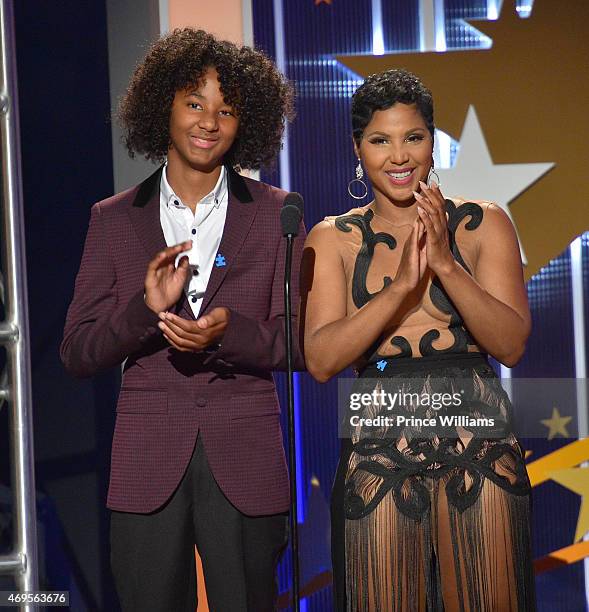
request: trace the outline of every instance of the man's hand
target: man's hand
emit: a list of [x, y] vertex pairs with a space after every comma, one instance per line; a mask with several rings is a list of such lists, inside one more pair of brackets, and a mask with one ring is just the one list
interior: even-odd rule
[[145, 304], [153, 311], [157, 313], [167, 310], [179, 300], [190, 272], [188, 257], [182, 257], [176, 269], [175, 264], [175, 259], [181, 252], [189, 250], [192, 246], [193, 241], [189, 240], [159, 252], [149, 263], [145, 279]]
[[207, 314], [194, 321], [184, 319], [168, 312], [160, 312], [159, 316], [161, 320], [158, 325], [167, 341], [178, 350], [184, 352], [200, 352], [221, 339], [225, 332], [230, 318], [230, 310], [225, 307], [217, 307]]

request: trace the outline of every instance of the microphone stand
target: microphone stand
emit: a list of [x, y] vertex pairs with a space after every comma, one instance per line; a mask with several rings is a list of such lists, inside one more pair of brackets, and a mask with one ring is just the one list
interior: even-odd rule
[[290, 522], [291, 544], [292, 582], [293, 606], [294, 612], [299, 612], [300, 608], [299, 587], [300, 578], [298, 556], [298, 533], [296, 469], [295, 427], [294, 422], [294, 380], [292, 351], [293, 353], [290, 285], [291, 277], [292, 254], [294, 242], [292, 233], [286, 236], [287, 240], [285, 264], [284, 300], [285, 306], [285, 330], [287, 365], [287, 386], [288, 420], [289, 457], [290, 471], [290, 489], [291, 503]]

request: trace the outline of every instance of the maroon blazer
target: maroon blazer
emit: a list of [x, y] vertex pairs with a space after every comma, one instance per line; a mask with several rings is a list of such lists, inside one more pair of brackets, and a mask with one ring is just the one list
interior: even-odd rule
[[[125, 362], [112, 447], [110, 484], [107, 505], [114, 510], [148, 514], [168, 501], [187, 468], [199, 431], [215, 478], [228, 499], [245, 515], [262, 515], [288, 511], [289, 486], [279, 418], [280, 408], [271, 371], [286, 368], [283, 293], [285, 241], [281, 234], [280, 211], [286, 192], [263, 183], [242, 177], [230, 168], [228, 173], [229, 203], [219, 251], [227, 265], [213, 268], [201, 308], [202, 315], [216, 306], [227, 306], [232, 314], [220, 349], [211, 354], [178, 352], [166, 342], [157, 326], [158, 318], [144, 303], [144, 280], [149, 260], [166, 245], [160, 223], [160, 169], [138, 186], [94, 205], [72, 303], [69, 308], [60, 354], [67, 371], [84, 378]], [[302, 223], [293, 258], [292, 298], [294, 311], [299, 299], [298, 275], [305, 233]], [[194, 318], [185, 296], [174, 309], [181, 317]], [[295, 362], [298, 370], [304, 367], [300, 350], [296, 347]]]

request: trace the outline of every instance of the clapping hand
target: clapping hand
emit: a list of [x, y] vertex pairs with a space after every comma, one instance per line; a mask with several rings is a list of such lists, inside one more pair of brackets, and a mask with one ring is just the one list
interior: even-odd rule
[[447, 273], [453, 269], [455, 261], [450, 248], [447, 220], [447, 214], [445, 208], [445, 200], [437, 184], [433, 182], [431, 188], [420, 180], [421, 193], [413, 192], [418, 206], [417, 210], [420, 218], [424, 225], [426, 238], [425, 242], [427, 262], [429, 266], [436, 275], [441, 276]]
[[190, 272], [188, 257], [182, 257], [177, 268], [175, 264], [175, 259], [181, 253], [190, 249], [193, 241], [189, 240], [174, 246], [169, 247], [157, 253], [155, 257], [149, 263], [146, 275], [144, 288], [146, 305], [156, 313], [168, 310], [172, 306], [179, 300]]
[[395, 286], [406, 292], [412, 291], [423, 277], [427, 263], [425, 248], [425, 243], [423, 239], [425, 229], [423, 223], [420, 219], [416, 219], [414, 223], [410, 234], [404, 245], [398, 269], [394, 280]]
[[200, 352], [221, 339], [226, 331], [230, 316], [230, 310], [225, 307], [216, 307], [207, 314], [199, 318], [195, 321], [184, 319], [170, 312], [161, 312], [159, 316], [161, 320], [158, 325], [167, 341], [176, 349], [183, 352]]

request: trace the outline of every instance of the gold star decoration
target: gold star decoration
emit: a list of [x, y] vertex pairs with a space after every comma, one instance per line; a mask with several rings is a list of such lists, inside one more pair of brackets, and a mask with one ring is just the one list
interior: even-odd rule
[[[504, 0], [498, 21], [476, 21], [475, 27], [492, 39], [492, 47], [487, 49], [452, 50], [446, 53], [435, 52], [337, 56], [338, 61], [361, 76], [393, 68], [405, 68], [417, 74], [434, 94], [436, 125], [457, 140], [470, 105], [474, 105], [485, 135], [494, 164], [555, 162], [555, 167], [514, 199], [510, 207], [528, 262], [524, 275], [528, 279], [565, 249], [574, 238], [589, 228], [589, 206], [579, 205], [584, 193], [579, 178], [586, 175], [589, 114], [583, 110], [589, 106], [589, 81], [586, 77], [589, 53], [587, 26], [589, 19], [589, 3], [585, 0], [569, 0], [556, 4], [547, 0], [536, 0], [529, 18], [518, 18], [515, 0]], [[562, 195], [571, 189], [569, 198]]]
[[551, 479], [582, 497], [574, 540], [574, 542], [581, 540], [584, 535], [589, 531], [589, 468], [583, 467], [576, 467], [550, 472]]
[[572, 416], [561, 416], [558, 407], [554, 406], [552, 410], [552, 415], [550, 419], [541, 419], [541, 423], [549, 428], [548, 436], [548, 440], [552, 439], [558, 434], [559, 434], [566, 438], [570, 437], [568, 432], [565, 426], [572, 420]]

